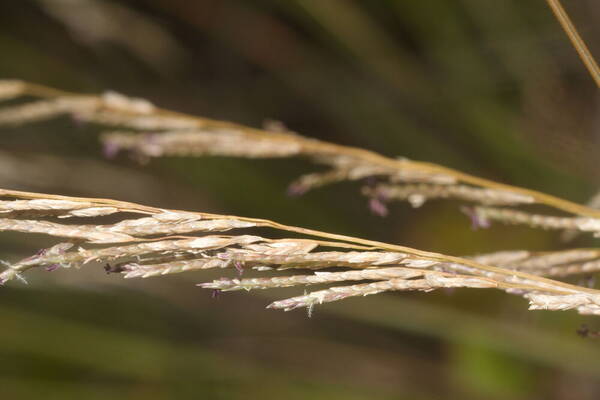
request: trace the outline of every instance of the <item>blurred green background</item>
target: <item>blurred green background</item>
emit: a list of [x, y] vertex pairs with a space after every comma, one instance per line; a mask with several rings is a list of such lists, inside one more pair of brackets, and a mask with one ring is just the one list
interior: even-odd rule
[[[0, 77], [22, 79], [79, 92], [116, 91], [149, 99], [162, 107], [257, 126], [274, 119], [307, 136], [378, 151], [382, 154], [435, 162], [486, 177], [585, 202], [598, 187], [600, 128], [598, 92], [544, 1], [496, 0], [130, 0], [5, 0], [0, 2]], [[0, 289], [0, 394], [2, 399], [283, 399], [596, 399], [600, 397], [600, 342], [579, 338], [574, 332], [583, 322], [596, 329], [600, 322], [568, 312], [528, 312], [525, 300], [494, 291], [465, 290], [381, 295], [317, 307], [311, 319], [302, 311], [287, 313], [264, 310], [270, 299], [298, 295], [299, 288], [261, 293], [229, 293], [216, 300], [193, 284], [215, 278], [213, 273], [190, 273], [172, 277], [124, 281], [96, 267], [79, 271], [31, 272], [28, 287], [14, 282]], [[501, 225], [474, 233], [454, 202], [433, 202], [413, 211], [408, 204], [393, 204], [389, 218], [371, 216], [356, 184], [335, 185], [293, 199], [285, 196], [286, 186], [299, 174], [319, 169], [303, 160], [161, 159], [142, 166], [123, 155], [114, 160], [103, 159], [97, 139], [100, 129], [64, 119], [0, 131], [0, 187], [72, 195], [115, 198], [164, 207], [268, 218], [284, 223], [401, 244], [456, 255], [522, 248], [538, 250], [564, 248], [557, 234]], [[567, 8], [593, 53], [600, 54], [600, 3], [595, 0], [573, 0]], [[42, 236], [1, 233], [0, 259], [15, 261], [53, 242]], [[594, 242], [581, 237], [574, 245], [593, 246]]]

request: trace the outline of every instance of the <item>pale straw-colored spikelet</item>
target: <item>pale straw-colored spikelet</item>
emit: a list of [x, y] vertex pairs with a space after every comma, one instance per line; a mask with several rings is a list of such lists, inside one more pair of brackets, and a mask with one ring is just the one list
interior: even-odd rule
[[[160, 214], [155, 217], [150, 217], [127, 220], [111, 225], [90, 225], [76, 224], [66, 225], [48, 221], [5, 218], [0, 218], [0, 231], [12, 231], [38, 233], [75, 239], [83, 239], [93, 243], [114, 243], [135, 241], [136, 238], [157, 235], [172, 235], [184, 233], [197, 232], [228, 231], [232, 229], [253, 227], [257, 224], [249, 222], [227, 219], [199, 220], [200, 216], [190, 219], [187, 215], [182, 215], [183, 219], [177, 220], [161, 220], [162, 215]], [[90, 207], [68, 211], [67, 216], [92, 217], [115, 213], [114, 208], [104, 207]]]
[[413, 268], [429, 268], [437, 265], [440, 263], [437, 261], [425, 259], [411, 258], [409, 257], [402, 261], [402, 264]]
[[577, 220], [577, 224], [576, 222], [577, 228], [581, 231], [594, 232], [595, 237], [596, 236], [600, 235], [600, 219], [598, 218], [576, 218]]
[[227, 231], [233, 229], [254, 227], [257, 225], [251, 222], [228, 219], [214, 219], [200, 220], [199, 216], [192, 218], [184, 215], [182, 219], [176, 220], [167, 220], [161, 219], [161, 214], [151, 217], [125, 220], [113, 225], [103, 226], [97, 226], [96, 229], [105, 230], [111, 232], [118, 232], [141, 237], [156, 235], [171, 235], [184, 233], [197, 232]]
[[[0, 273], [0, 284], [3, 284], [8, 281], [16, 278], [20, 278], [23, 271], [36, 266], [59, 264], [64, 263], [63, 254], [68, 250], [73, 247], [73, 243], [63, 242], [55, 245], [50, 248], [40, 250], [34, 255], [22, 260], [18, 263], [12, 265], [8, 264], [8, 268]], [[40, 261], [44, 259], [48, 261]]]
[[529, 310], [554, 310], [561, 311], [565, 310], [576, 309], [583, 314], [600, 314], [600, 296], [596, 294], [583, 293], [559, 295], [552, 295], [536, 293], [529, 293], [524, 296], [529, 299], [530, 303]]
[[279, 240], [273, 240], [269, 242], [254, 243], [243, 246], [246, 251], [250, 251], [264, 255], [274, 256], [277, 255], [302, 255], [308, 253], [314, 249], [319, 245], [317, 242], [311, 240], [295, 239], [281, 239]]
[[358, 180], [369, 177], [386, 177], [392, 182], [425, 182], [439, 184], [452, 184], [456, 182], [455, 177], [446, 174], [408, 167], [412, 161], [403, 158], [394, 161], [394, 167], [366, 161], [359, 157], [340, 154], [326, 151], [325, 154], [313, 153], [314, 149], [310, 149], [303, 154], [310, 157], [317, 162], [333, 166], [335, 170], [344, 175], [344, 180]]
[[217, 249], [233, 245], [240, 245], [247, 244], [263, 240], [261, 237], [249, 235], [229, 236], [221, 236], [211, 235], [202, 237], [179, 240], [168, 240], [138, 243], [134, 245], [121, 247], [108, 248], [97, 250], [86, 250], [82, 252], [84, 256], [89, 255], [86, 259], [92, 258], [92, 259], [108, 257], [119, 257], [133, 255], [139, 255], [151, 253], [178, 252], [198, 252]]
[[260, 289], [265, 289], [279, 287], [288, 287], [302, 285], [308, 285], [347, 281], [374, 280], [383, 280], [397, 278], [408, 279], [423, 276], [425, 272], [421, 270], [398, 267], [391, 268], [372, 268], [361, 270], [337, 272], [323, 272], [317, 271], [312, 275], [303, 275], [281, 276], [262, 278], [232, 279], [222, 278], [209, 283], [198, 284], [198, 286], [205, 288], [227, 291]]
[[215, 129], [211, 130], [184, 130], [156, 133], [140, 133], [136, 134], [120, 132], [105, 133], [101, 138], [105, 145], [121, 150], [131, 151], [138, 155], [149, 157], [214, 155], [255, 158], [266, 158], [289, 157], [300, 153], [300, 146], [294, 142], [274, 141], [267, 138], [256, 139], [247, 137], [238, 131], [227, 129]]
[[525, 260], [502, 263], [498, 264], [504, 266], [517, 268], [522, 270], [529, 269], [542, 269], [545, 267], [553, 266], [570, 263], [580, 262], [600, 257], [600, 250], [590, 249], [578, 249], [576, 250], [571, 250], [555, 252], [537, 255], [533, 255], [529, 258]]
[[77, 217], [84, 217], [91, 218], [114, 214], [121, 211], [116, 207], [98, 206], [91, 203], [77, 202], [63, 200], [45, 199], [39, 199], [35, 200], [22, 200], [0, 201], [0, 217], [17, 217], [24, 218], [32, 216], [38, 217], [43, 216], [56, 216], [60, 218]]
[[259, 237], [250, 235], [228, 236], [212, 236], [175, 240], [168, 240], [150, 241], [120, 246], [90, 249], [79, 248], [75, 251], [69, 251], [58, 255], [46, 252], [39, 255], [22, 260], [12, 266], [22, 271], [37, 266], [44, 266], [58, 263], [67, 266], [73, 266], [78, 267], [91, 262], [105, 262], [123, 258], [140, 257], [151, 254], [158, 254], [162, 255], [187, 253], [192, 254], [200, 254], [209, 250], [213, 250], [233, 245], [242, 245], [264, 240]]
[[76, 96], [74, 97], [60, 97], [55, 99], [43, 100], [0, 109], [0, 125], [14, 125], [39, 121], [52, 118], [66, 114], [75, 114], [79, 112], [88, 112], [99, 107], [101, 103], [98, 98], [91, 96]]
[[[48, 119], [67, 114], [74, 116], [80, 115], [84, 116], [100, 111], [136, 115], [151, 115], [155, 107], [149, 102], [142, 99], [130, 98], [114, 92], [108, 92], [101, 96], [85, 95], [67, 95], [6, 107], [0, 109], [0, 125], [28, 123]], [[7, 85], [5, 99], [12, 92], [14, 97], [25, 93], [26, 86], [22, 87], [20, 91], [14, 90], [12, 84]]]
[[112, 91], [106, 91], [101, 97], [103, 106], [113, 111], [126, 113], [147, 115], [151, 114], [156, 110], [153, 104], [145, 99], [128, 97], [122, 94]]
[[123, 270], [124, 278], [146, 278], [156, 276], [179, 273], [189, 271], [217, 268], [228, 268], [230, 265], [230, 261], [212, 257], [207, 257], [205, 258], [201, 258], [189, 260], [179, 260], [158, 264], [147, 264], [129, 263], [119, 267]]
[[[114, 126], [149, 131], [163, 131], [184, 130], [201, 129], [206, 125], [196, 120], [180, 116], [154, 115], [156, 114], [142, 115], [133, 115], [130, 113], [125, 113], [112, 111], [100, 110], [89, 112], [79, 112], [76, 116], [78, 120], [108, 126]], [[118, 142], [119, 138], [114, 140]]]
[[342, 169], [333, 169], [328, 171], [303, 175], [290, 184], [288, 192], [293, 195], [300, 195], [310, 190], [336, 182], [344, 181], [350, 177], [350, 171]]
[[69, 211], [65, 214], [59, 216], [59, 218], [76, 217], [86, 217], [88, 218], [93, 217], [104, 216], [112, 214], [119, 212], [118, 208], [112, 207], [85, 207], [87, 208], [74, 209]]
[[123, 233], [106, 231], [101, 230], [94, 226], [80, 225], [65, 225], [47, 221], [33, 220], [20, 220], [8, 218], [0, 218], [0, 231], [11, 231], [31, 233], [39, 233], [66, 238], [86, 240], [92, 243], [111, 243], [126, 242], [136, 240], [131, 236]]
[[[313, 292], [303, 295], [273, 302], [266, 307], [268, 308], [281, 309], [288, 311], [301, 307], [305, 307], [310, 308], [317, 304], [321, 304], [340, 300], [351, 297], [372, 295], [388, 291], [395, 290], [400, 284], [405, 287], [405, 280], [388, 280], [384, 281], [346, 286], [340, 286]], [[419, 289], [430, 288], [430, 286], [421, 284], [425, 280], [410, 281], [415, 289]]]
[[510, 263], [521, 261], [527, 259], [531, 256], [531, 252], [523, 250], [517, 250], [515, 251], [502, 251], [493, 253], [477, 255], [471, 258], [477, 261], [484, 264], [495, 265], [504, 265]]
[[331, 266], [353, 266], [376, 265], [383, 265], [396, 264], [401, 262], [407, 257], [406, 254], [389, 252], [321, 252], [302, 254], [295, 253], [287, 254], [266, 254], [263, 252], [254, 252], [243, 249], [233, 249], [228, 253], [221, 255], [224, 258], [228, 258], [236, 261], [243, 262], [273, 264], [279, 265], [283, 267], [290, 265], [294, 267], [301, 266], [304, 268], [319, 268]]
[[[561, 251], [549, 252], [532, 252], [520, 250], [514, 251], [505, 251], [475, 256], [470, 258], [476, 261], [485, 264], [496, 265], [504, 268], [525, 271], [536, 275], [560, 277], [565, 276], [582, 274], [594, 272], [600, 270], [600, 250], [594, 249], [570, 249]], [[459, 269], [464, 267], [457, 266]]]
[[25, 87], [24, 82], [17, 80], [0, 80], [0, 101], [13, 99], [19, 97], [23, 94]]
[[401, 185], [380, 184], [374, 187], [363, 187], [363, 194], [371, 197], [376, 196], [382, 197], [388, 200], [400, 200], [407, 201], [414, 207], [418, 207], [428, 200], [453, 198], [488, 205], [506, 205], [529, 204], [533, 203], [534, 199], [530, 196], [494, 189], [479, 188], [465, 185], [445, 185], [423, 184]]
[[[324, 172], [308, 174], [302, 176], [295, 180], [290, 186], [290, 194], [299, 195], [313, 189], [318, 188], [333, 183], [347, 180], [354, 181], [376, 176], [387, 177], [394, 182], [438, 182], [449, 184], [455, 181], [450, 177], [436, 174], [428, 174], [420, 171], [404, 170], [395, 170], [377, 167], [359, 162], [353, 164], [335, 168]], [[371, 193], [366, 189], [367, 193]]]
[[596, 218], [576, 217], [561, 217], [529, 213], [512, 209], [504, 208], [480, 207], [475, 207], [476, 214], [483, 219], [511, 224], [522, 224], [537, 228], [559, 230], [574, 230], [592, 232], [596, 234], [600, 233], [600, 219]]
[[384, 281], [346, 286], [334, 287], [300, 296], [273, 302], [267, 308], [283, 309], [286, 311], [301, 307], [311, 307], [315, 305], [339, 300], [351, 297], [364, 296], [390, 291], [400, 291], [411, 290], [430, 291], [439, 288], [464, 287], [481, 288], [492, 288], [498, 286], [493, 282], [481, 278], [465, 277], [445, 277], [435, 273], [425, 275], [425, 279], [392, 279]]
[[7, 213], [25, 213], [34, 211], [48, 212], [48, 215], [89, 217], [93, 217], [112, 214], [120, 211], [115, 207], [99, 207], [91, 203], [69, 201], [65, 200], [47, 199], [35, 199], [33, 200], [22, 200], [0, 201], [0, 216]]
[[553, 266], [545, 266], [538, 269], [531, 269], [527, 271], [537, 275], [552, 277], [565, 277], [575, 275], [588, 274], [595, 273], [600, 271], [600, 259], [596, 259], [590, 261], [568, 264]]
[[[393, 182], [426, 182], [442, 184], [451, 184], [456, 182], [456, 178], [450, 175], [438, 172], [431, 172], [424, 169], [410, 168], [411, 161], [405, 158], [393, 160], [393, 166], [388, 163], [377, 163], [370, 159], [366, 159], [359, 154], [349, 154], [339, 151], [339, 145], [332, 149], [326, 146], [323, 148], [304, 147], [303, 155], [309, 156], [319, 163], [330, 165], [335, 169], [341, 171], [347, 171], [347, 180], [356, 180], [371, 176], [387, 176]], [[300, 136], [295, 138], [301, 142], [311, 140]]]

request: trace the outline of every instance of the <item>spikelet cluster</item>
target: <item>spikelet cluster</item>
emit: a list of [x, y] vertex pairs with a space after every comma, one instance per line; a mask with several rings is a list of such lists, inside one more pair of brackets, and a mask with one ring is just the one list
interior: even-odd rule
[[[600, 314], [600, 292], [548, 278], [596, 272], [600, 266], [599, 249], [579, 249], [542, 253], [518, 250], [460, 258], [395, 245], [283, 225], [266, 220], [162, 209], [112, 200], [89, 199], [0, 190], [0, 231], [44, 234], [60, 239], [59, 243], [28, 258], [8, 264], [8, 268], [0, 274], [0, 283], [23, 276], [24, 271], [41, 267], [50, 270], [100, 264], [109, 272], [120, 274], [127, 278], [142, 278], [215, 268], [223, 269], [229, 276], [198, 286], [217, 291], [226, 291], [321, 285], [327, 288], [272, 303], [269, 307], [289, 310], [354, 297], [393, 291], [428, 291], [447, 287], [492, 288], [523, 296], [529, 301], [531, 309], [576, 310], [583, 314]], [[277, 125], [276, 129], [264, 130], [162, 110], [148, 101], [110, 92], [99, 95], [79, 95], [14, 80], [0, 81], [0, 101], [27, 96], [39, 99], [0, 108], [0, 125], [19, 125], [66, 115], [76, 120], [110, 127], [101, 137], [106, 157], [113, 157], [122, 152], [130, 153], [140, 160], [170, 156], [226, 156], [256, 158], [305, 157], [327, 168], [323, 171], [302, 176], [290, 185], [289, 194], [298, 195], [318, 187], [341, 181], [365, 181], [361, 192], [368, 197], [371, 209], [382, 216], [387, 213], [386, 203], [395, 200], [407, 201], [416, 208], [433, 199], [452, 199], [475, 204], [464, 209], [477, 227], [485, 227], [496, 221], [540, 228], [600, 234], [600, 211], [530, 190], [500, 184], [437, 165], [400, 158], [390, 158], [368, 151], [306, 138]], [[302, 238], [274, 239], [247, 231], [259, 227], [292, 233]], [[562, 216], [535, 214], [510, 207], [541, 205], [562, 212]], [[98, 217], [108, 215], [119, 220], [115, 224], [97, 224]]]
[[[475, 211], [469, 212], [476, 226], [485, 227], [488, 221], [499, 221], [516, 224], [524, 224], [539, 228], [598, 233], [600, 217], [599, 211], [540, 193], [478, 178], [434, 164], [414, 161], [403, 158], [389, 158], [366, 150], [337, 145], [308, 138], [287, 130], [281, 123], [271, 123], [265, 130], [162, 110], [145, 99], [132, 98], [110, 91], [100, 95], [77, 95], [14, 80], [0, 81], [0, 101], [23, 96], [34, 96], [42, 99], [0, 109], [0, 125], [11, 125], [29, 123], [66, 114], [77, 120], [114, 128], [100, 136], [106, 156], [113, 157], [122, 152], [130, 153], [135, 159], [144, 161], [157, 157], [175, 157], [223, 156], [257, 158], [304, 157], [329, 168], [323, 171], [302, 176], [289, 185], [289, 195], [300, 195], [312, 189], [338, 182], [363, 180], [368, 183], [362, 188], [362, 193], [369, 198], [369, 206], [374, 213], [384, 216], [388, 213], [386, 203], [390, 201], [407, 201], [414, 207], [419, 207], [427, 201], [437, 199], [453, 199], [478, 205]], [[494, 209], [489, 206], [520, 206], [539, 204], [570, 213], [568, 217], [544, 216], [509, 209]]]
[[[221, 291], [247, 290], [318, 285], [329, 287], [271, 303], [270, 308], [289, 310], [302, 307], [312, 310], [315, 305], [354, 297], [393, 291], [429, 291], [441, 288], [494, 288], [523, 295], [530, 301], [532, 309], [575, 309], [582, 313], [600, 314], [600, 304], [598, 292], [539, 277], [591, 271], [598, 263], [599, 251], [588, 249], [552, 253], [504, 252], [462, 259], [403, 247], [282, 225], [266, 220], [162, 209], [124, 202], [55, 196], [4, 190], [0, 190], [0, 230], [43, 234], [62, 239], [56, 245], [40, 251], [28, 258], [8, 264], [8, 268], [0, 274], [0, 282], [22, 277], [26, 270], [42, 267], [50, 271], [62, 268], [80, 268], [87, 265], [102, 265], [108, 272], [120, 274], [127, 278], [144, 278], [216, 268], [228, 271], [228, 276], [198, 286], [203, 288]], [[279, 230], [304, 234], [304, 238], [275, 239], [249, 234], [248, 228], [267, 227]], [[108, 214], [121, 218], [119, 222], [108, 224], [81, 223], [82, 219], [91, 221]], [[69, 223], [74, 216], [79, 217], [76, 223]], [[488, 262], [505, 268], [491, 267]]]

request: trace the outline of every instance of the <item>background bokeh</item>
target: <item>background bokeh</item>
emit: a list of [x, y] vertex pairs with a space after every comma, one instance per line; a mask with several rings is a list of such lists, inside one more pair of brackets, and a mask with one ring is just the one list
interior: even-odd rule
[[[435, 162], [482, 176], [584, 202], [598, 189], [600, 130], [599, 93], [544, 1], [496, 0], [121, 0], [0, 0], [0, 77], [22, 79], [79, 92], [116, 91], [149, 99], [162, 107], [259, 127], [271, 119], [307, 136], [369, 149], [388, 155]], [[271, 298], [298, 295], [298, 289], [256, 293], [229, 293], [216, 300], [193, 284], [215, 278], [210, 272], [125, 282], [97, 267], [79, 271], [31, 272], [28, 286], [13, 282], [0, 290], [0, 394], [3, 399], [161, 399], [182, 398], [239, 399], [597, 399], [600, 395], [600, 342], [580, 338], [574, 332], [583, 322], [596, 329], [600, 322], [568, 312], [528, 312], [525, 300], [489, 290], [466, 290], [380, 295], [317, 307], [311, 319], [302, 310], [288, 313], [263, 310]], [[301, 160], [245, 160], [225, 158], [168, 158], [141, 165], [123, 155], [114, 160], [104, 160], [97, 139], [100, 129], [66, 119], [0, 130], [0, 187], [61, 194], [113, 198], [157, 206], [266, 218], [288, 224], [385, 241], [456, 255], [520, 248], [542, 250], [566, 247], [557, 234], [520, 227], [497, 226], [474, 232], [455, 202], [433, 202], [415, 210], [406, 204], [393, 205], [387, 218], [372, 216], [356, 184], [333, 185], [293, 199], [286, 196], [286, 187], [297, 175], [319, 168]], [[573, 0], [566, 5], [593, 53], [600, 54], [600, 3], [596, 0]], [[1, 233], [0, 259], [15, 261], [52, 242], [43, 236]], [[574, 245], [593, 246], [595, 242], [580, 237]]]

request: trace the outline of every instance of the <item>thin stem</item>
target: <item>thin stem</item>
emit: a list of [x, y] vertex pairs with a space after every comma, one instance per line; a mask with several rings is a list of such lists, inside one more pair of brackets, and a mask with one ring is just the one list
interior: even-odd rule
[[589, 72], [599, 88], [600, 88], [600, 69], [593, 56], [579, 34], [559, 0], [546, 0], [548, 4], [569, 38]]

